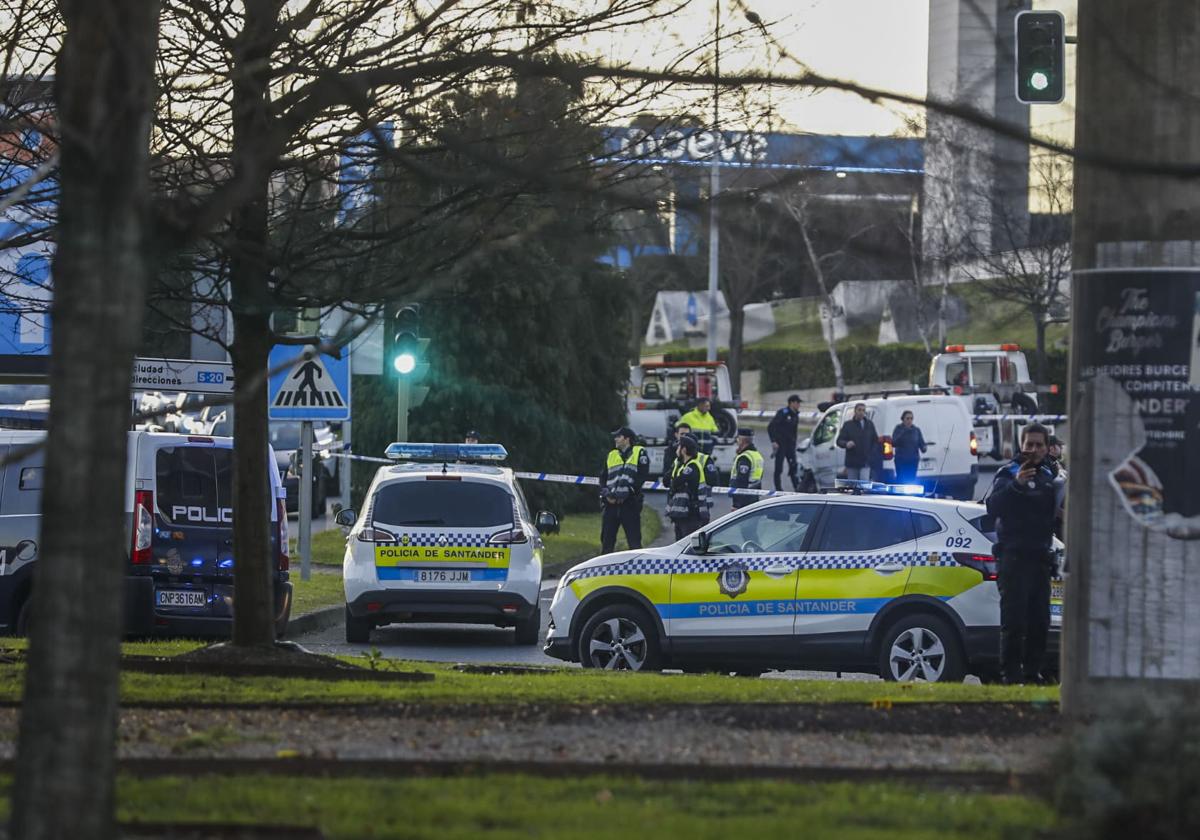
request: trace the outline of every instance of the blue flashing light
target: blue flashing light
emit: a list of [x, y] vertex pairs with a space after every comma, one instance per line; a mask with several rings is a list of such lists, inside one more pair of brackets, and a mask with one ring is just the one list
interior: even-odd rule
[[222, 560], [218, 563], [219, 568], [232, 568], [234, 564], [233, 558], [227, 558]]
[[193, 567], [201, 567], [204, 563], [204, 559], [200, 557], [196, 557], [191, 560], [190, 565]]
[[391, 460], [404, 461], [434, 461], [438, 462], [457, 461], [501, 461], [507, 459], [507, 452], [504, 446], [497, 444], [472, 444], [424, 443], [397, 443], [387, 446], [385, 456]]
[[863, 480], [835, 479], [835, 489], [841, 489], [854, 490], [865, 494], [880, 495], [924, 496], [926, 492], [924, 486], [919, 484], [891, 484]]

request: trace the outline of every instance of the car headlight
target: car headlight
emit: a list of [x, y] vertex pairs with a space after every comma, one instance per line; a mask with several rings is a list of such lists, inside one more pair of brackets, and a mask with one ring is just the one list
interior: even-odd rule
[[557, 599], [561, 592], [574, 581], [582, 577], [583, 571], [569, 571], [560, 578], [555, 591], [555, 599]]

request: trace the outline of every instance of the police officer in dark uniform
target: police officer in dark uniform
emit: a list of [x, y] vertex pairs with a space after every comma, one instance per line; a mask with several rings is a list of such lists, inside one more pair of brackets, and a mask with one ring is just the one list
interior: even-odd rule
[[676, 539], [680, 539], [701, 527], [701, 511], [703, 504], [700, 492], [703, 468], [697, 459], [698, 446], [695, 439], [688, 435], [681, 438], [678, 449], [668, 497], [667, 512], [668, 516], [674, 523]]
[[629, 427], [622, 427], [613, 432], [615, 446], [608, 454], [604, 468], [600, 476], [600, 492], [603, 509], [601, 535], [601, 552], [607, 554], [614, 550], [618, 529], [623, 528], [630, 549], [642, 548], [642, 540], [640, 519], [644, 500], [642, 488], [649, 475], [649, 456], [642, 446], [633, 444], [637, 436]]
[[1048, 430], [1040, 424], [1030, 424], [1023, 429], [1021, 455], [997, 471], [986, 502], [987, 510], [996, 518], [997, 541], [993, 549], [998, 562], [998, 585], [1001, 602], [1001, 629], [1000, 652], [1002, 679], [1005, 683], [1040, 682], [1050, 622], [1050, 594], [1053, 569], [1052, 539], [1062, 478], [1055, 462], [1047, 456]]
[[691, 431], [690, 426], [682, 421], [676, 424], [674, 438], [665, 446], [663, 461], [663, 470], [661, 480], [664, 486], [669, 489], [673, 475], [678, 450], [679, 442], [683, 435], [690, 435]]
[[788, 472], [794, 490], [799, 490], [797, 459], [797, 444], [800, 398], [796, 393], [788, 396], [787, 405], [783, 408], [779, 409], [768, 425], [768, 435], [771, 442], [774, 460], [774, 486], [776, 490], [782, 489], [781, 482], [784, 459], [788, 464]]
[[[747, 428], [740, 428], [737, 432], [737, 454], [734, 459], [730, 485], [736, 488], [755, 489], [762, 489], [763, 457], [757, 450], [753, 441], [754, 430]], [[760, 499], [757, 494], [733, 494], [730, 505], [735, 510], [752, 504]]]

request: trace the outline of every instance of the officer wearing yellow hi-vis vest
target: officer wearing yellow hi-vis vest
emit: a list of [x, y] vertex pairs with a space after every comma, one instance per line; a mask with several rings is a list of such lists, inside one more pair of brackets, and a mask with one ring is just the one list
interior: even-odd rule
[[702, 489], [704, 482], [704, 470], [697, 458], [697, 442], [691, 435], [683, 435], [680, 440], [668, 496], [667, 515], [673, 521], [676, 539], [681, 539], [702, 526], [701, 513], [704, 508]]
[[[737, 432], [737, 453], [734, 459], [731, 479], [731, 485], [736, 488], [755, 489], [762, 489], [762, 482], [764, 458], [757, 450], [753, 442], [753, 429], [739, 428]], [[760, 498], [757, 494], [734, 494], [731, 501], [733, 510], [752, 504]]]
[[642, 446], [634, 444], [635, 434], [629, 427], [622, 427], [613, 432], [615, 446], [609, 453], [599, 482], [603, 509], [601, 535], [601, 553], [606, 554], [614, 551], [618, 530], [623, 527], [630, 550], [642, 548], [640, 517], [643, 505], [642, 487], [649, 474], [649, 456]]
[[711, 400], [706, 397], [702, 397], [697, 400], [695, 408], [685, 414], [679, 419], [678, 423], [687, 425], [698, 442], [699, 452], [706, 455], [711, 455], [719, 428], [715, 418], [711, 413]]

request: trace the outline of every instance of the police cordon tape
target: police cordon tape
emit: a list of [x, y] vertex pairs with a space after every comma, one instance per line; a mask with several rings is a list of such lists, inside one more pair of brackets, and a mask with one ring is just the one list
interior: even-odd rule
[[[1020, 420], [1029, 423], [1059, 423], [1066, 422], [1068, 416], [1061, 414], [980, 414], [972, 416], [975, 424], [986, 422], [1003, 422]], [[738, 419], [752, 419], [773, 418], [777, 412], [770, 410], [742, 410], [738, 412]], [[818, 411], [798, 412], [798, 417], [803, 420], [817, 420], [823, 416], [823, 412]]]
[[[595, 486], [599, 486], [599, 479], [595, 476], [525, 472], [513, 472], [514, 476], [525, 480]], [[776, 490], [765, 490], [720, 486], [710, 488], [715, 495], [729, 495], [742, 494], [769, 497], [780, 495], [792, 495], [796, 491]], [[320, 453], [322, 457], [333, 457], [364, 462], [396, 465], [401, 462], [391, 459], [335, 452], [331, 450], [324, 450]], [[643, 482], [643, 490], [652, 491], [666, 491], [670, 488], [659, 480]]]

